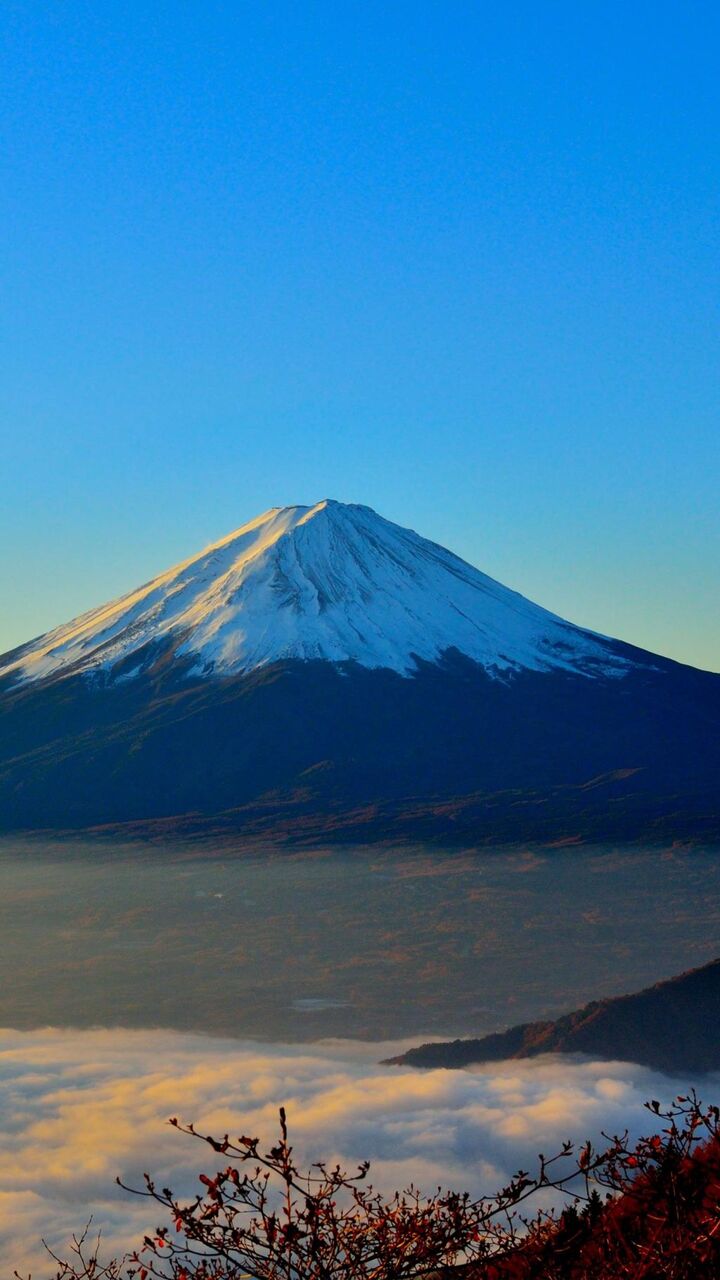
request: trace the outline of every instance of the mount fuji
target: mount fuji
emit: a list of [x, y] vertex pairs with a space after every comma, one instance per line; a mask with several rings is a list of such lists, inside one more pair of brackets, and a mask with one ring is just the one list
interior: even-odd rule
[[129, 833], [226, 834], [248, 840], [316, 842], [427, 839], [469, 843], [505, 840], [640, 839], [715, 835], [720, 829], [720, 679], [572, 625], [486, 576], [450, 552], [364, 507], [325, 500], [309, 507], [274, 508], [140, 588], [0, 657], [0, 830], [121, 829]]
[[178, 658], [188, 661], [188, 675], [207, 676], [240, 674], [282, 660], [349, 662], [411, 675], [421, 661], [438, 662], [449, 650], [457, 650], [496, 676], [519, 670], [570, 670], [621, 675], [628, 665], [606, 641], [574, 627], [505, 588], [439, 546], [380, 517], [368, 507], [325, 500], [311, 507], [274, 508], [138, 589], [55, 630], [0, 661], [0, 675], [29, 680], [74, 673], [126, 679], [141, 672], [151, 659], [151, 646], [169, 640]]

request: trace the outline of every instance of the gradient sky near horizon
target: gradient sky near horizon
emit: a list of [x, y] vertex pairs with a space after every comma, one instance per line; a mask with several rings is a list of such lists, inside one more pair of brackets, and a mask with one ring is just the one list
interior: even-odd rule
[[273, 504], [312, 503], [325, 496], [364, 503], [450, 547], [482, 569], [574, 621], [697, 665], [720, 670], [719, 335], [720, 9], [713, 3], [440, 2], [168, 3], [8, 2], [1, 7], [2, 125], [0, 363], [1, 473], [0, 651], [137, 585]]

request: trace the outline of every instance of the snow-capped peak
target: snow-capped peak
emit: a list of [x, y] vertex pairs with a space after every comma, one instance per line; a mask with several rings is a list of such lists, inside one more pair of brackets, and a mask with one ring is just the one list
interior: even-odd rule
[[131, 659], [137, 652], [140, 671], [150, 641], [172, 641], [175, 653], [191, 660], [194, 673], [229, 675], [285, 659], [350, 662], [412, 675], [419, 660], [435, 662], [453, 648], [497, 675], [515, 670], [574, 670], [589, 674], [622, 674], [627, 665], [606, 640], [575, 627], [506, 588], [442, 547], [386, 520], [366, 506], [324, 500], [313, 506], [274, 507], [208, 548], [119, 599], [87, 613], [0, 660], [0, 675], [30, 680], [58, 674], [101, 670], [109, 674], [123, 660], [123, 679], [133, 670]]

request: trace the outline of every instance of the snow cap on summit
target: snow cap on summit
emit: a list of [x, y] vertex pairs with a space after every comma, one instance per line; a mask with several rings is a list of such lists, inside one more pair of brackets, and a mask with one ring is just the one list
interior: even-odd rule
[[212, 545], [121, 598], [93, 610], [0, 660], [0, 675], [28, 681], [53, 675], [100, 671], [110, 678], [119, 661], [124, 663], [123, 678], [129, 678], [127, 659], [137, 654], [139, 673], [150, 645], [167, 640], [198, 676], [231, 675], [282, 660], [318, 660], [390, 669], [405, 676], [415, 673], [419, 661], [438, 662], [450, 650], [456, 650], [497, 676], [521, 670], [571, 670], [590, 675], [622, 675], [628, 665], [603, 638], [573, 626], [490, 578], [442, 547], [377, 515], [370, 507], [325, 498], [311, 506], [273, 507]]

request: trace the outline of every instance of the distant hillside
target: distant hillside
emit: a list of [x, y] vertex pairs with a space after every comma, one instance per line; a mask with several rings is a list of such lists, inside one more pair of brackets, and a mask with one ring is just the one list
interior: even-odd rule
[[454, 1068], [511, 1058], [529, 1058], [545, 1053], [579, 1052], [603, 1058], [627, 1060], [670, 1073], [703, 1072], [720, 1069], [720, 958], [635, 994], [591, 1003], [556, 1020], [527, 1023], [482, 1038], [421, 1045], [396, 1058], [387, 1060], [389, 1064], [431, 1068]]

